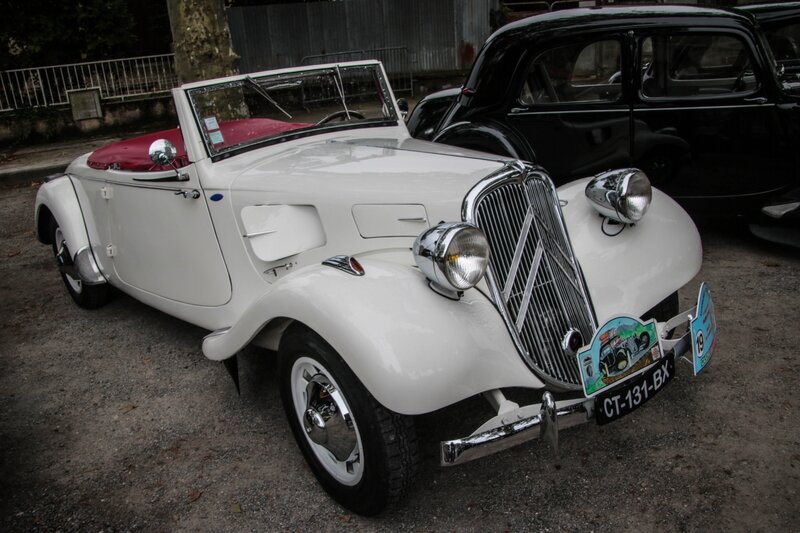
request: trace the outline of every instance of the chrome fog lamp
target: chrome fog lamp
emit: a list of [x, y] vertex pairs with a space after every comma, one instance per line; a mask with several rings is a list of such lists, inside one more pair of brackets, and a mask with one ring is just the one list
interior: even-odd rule
[[587, 185], [585, 191], [587, 197], [594, 208], [602, 215], [626, 224], [632, 224], [641, 220], [645, 214], [651, 202], [652, 196], [652, 189], [649, 179], [643, 171], [633, 168], [607, 171], [596, 175]]
[[412, 248], [415, 260], [420, 269], [431, 282], [432, 288], [448, 296], [475, 286], [484, 276], [488, 263], [490, 252], [487, 239], [480, 229], [468, 223], [458, 222], [456, 223], [443, 223], [427, 230], [418, 236]]

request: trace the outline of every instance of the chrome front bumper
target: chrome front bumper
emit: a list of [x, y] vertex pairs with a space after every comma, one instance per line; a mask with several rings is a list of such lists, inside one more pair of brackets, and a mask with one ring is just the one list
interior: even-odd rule
[[[546, 441], [557, 454], [558, 447], [558, 435], [560, 430], [587, 422], [594, 418], [594, 398], [581, 398], [562, 401], [558, 406], [550, 392], [544, 392], [541, 403], [520, 407], [508, 401], [498, 402], [498, 405], [506, 407], [476, 430], [473, 434], [467, 437], [440, 442], [440, 462], [442, 466], [454, 466], [498, 452], [533, 439], [539, 438]], [[668, 355], [677, 359], [692, 350], [689, 332], [677, 339], [662, 339], [662, 344]], [[683, 313], [665, 323], [659, 324], [662, 335], [685, 320], [689, 313]], [[503, 396], [498, 390], [494, 393]]]
[[[523, 407], [499, 416], [508, 423], [483, 431], [479, 431], [468, 437], [441, 442], [441, 466], [453, 466], [495, 453], [538, 437], [549, 443], [553, 450], [557, 451], [559, 427], [564, 428], [584, 423], [590, 419], [590, 412], [586, 409], [592, 409], [593, 400], [582, 399], [570, 402], [559, 408], [550, 392], [545, 392], [541, 404]], [[536, 411], [538, 406], [538, 413], [531, 416], [522, 416], [527, 411]], [[535, 429], [539, 428], [538, 434]]]

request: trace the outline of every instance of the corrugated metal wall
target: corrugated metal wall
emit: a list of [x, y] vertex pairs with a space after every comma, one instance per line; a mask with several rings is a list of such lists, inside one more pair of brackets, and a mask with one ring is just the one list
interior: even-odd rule
[[305, 56], [357, 50], [396, 47], [407, 47], [412, 69], [415, 73], [460, 70], [468, 67], [482, 44], [490, 33], [489, 20], [491, 9], [497, 9], [499, 0], [346, 0], [339, 2], [318, 2], [238, 7], [227, 9], [234, 50], [241, 56], [240, 71], [248, 72], [299, 65]]

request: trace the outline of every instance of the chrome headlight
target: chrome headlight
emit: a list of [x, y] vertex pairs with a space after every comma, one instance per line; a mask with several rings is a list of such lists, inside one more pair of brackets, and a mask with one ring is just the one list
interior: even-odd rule
[[587, 197], [593, 206], [600, 214], [623, 223], [632, 224], [642, 219], [652, 200], [652, 190], [649, 180], [643, 171], [633, 168], [607, 171], [596, 175], [587, 185], [585, 191]]
[[415, 260], [420, 269], [436, 287], [450, 291], [462, 291], [476, 285], [484, 275], [488, 264], [490, 253], [488, 242], [482, 231], [473, 225], [461, 222], [440, 224], [427, 230], [418, 236], [412, 248]]

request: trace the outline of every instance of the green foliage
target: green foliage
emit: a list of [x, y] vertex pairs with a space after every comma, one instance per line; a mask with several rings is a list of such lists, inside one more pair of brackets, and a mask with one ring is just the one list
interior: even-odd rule
[[133, 30], [135, 24], [129, 13], [126, 0], [81, 0], [75, 3], [70, 2], [39, 0], [27, 0], [23, 2], [0, 0], [0, 70], [124, 57], [135, 49], [136, 40]]

